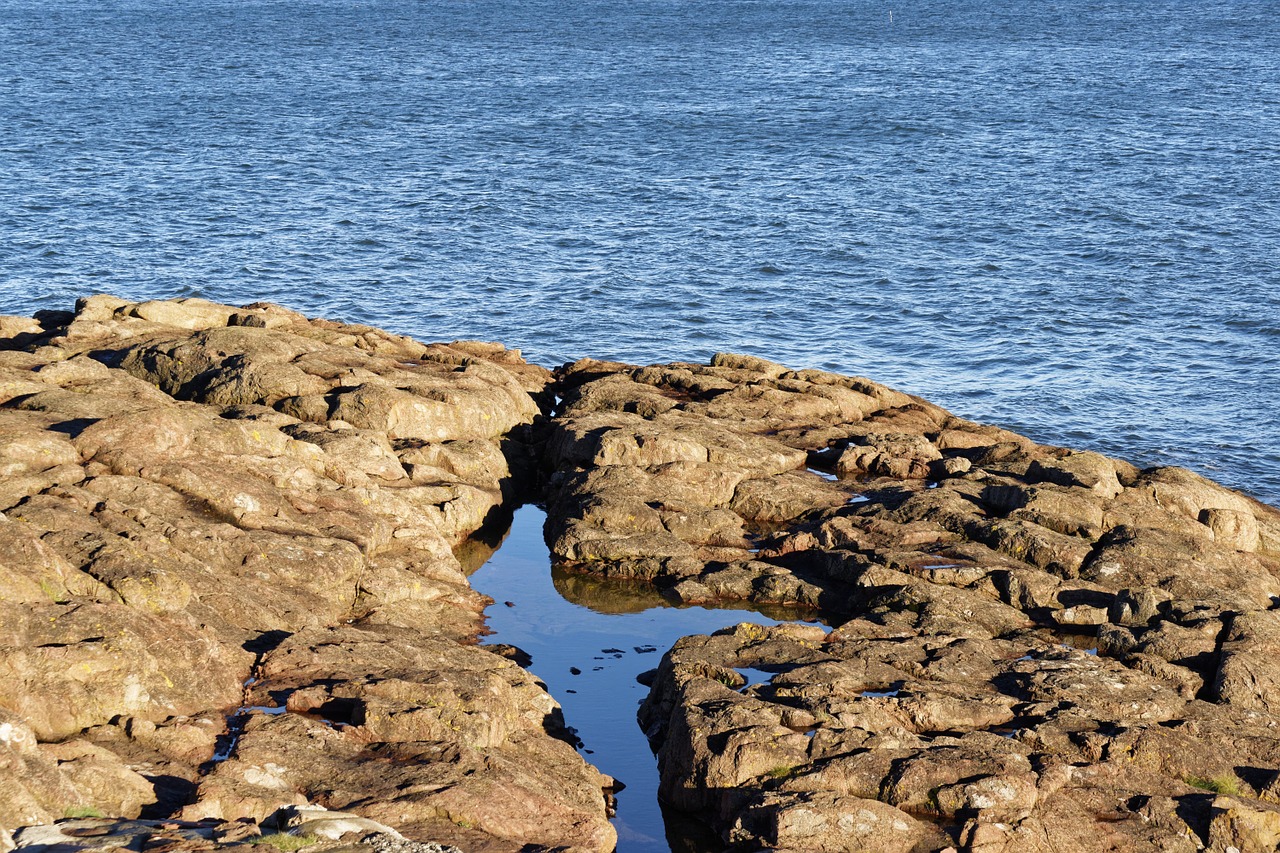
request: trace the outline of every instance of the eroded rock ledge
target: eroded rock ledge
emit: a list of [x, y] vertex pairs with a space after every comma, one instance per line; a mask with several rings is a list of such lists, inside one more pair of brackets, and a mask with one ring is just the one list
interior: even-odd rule
[[259, 827], [321, 806], [344, 813], [322, 823], [362, 850], [437, 841], [476, 851], [613, 849], [604, 778], [569, 746], [558, 706], [524, 669], [475, 643], [484, 600], [468, 588], [461, 560], [482, 530], [536, 488], [548, 507], [547, 541], [568, 569], [655, 587], [681, 602], [739, 599], [820, 615], [837, 626], [743, 627], [679, 641], [663, 660], [640, 718], [658, 751], [665, 800], [708, 821], [735, 850], [1274, 850], [1280, 842], [1280, 612], [1280, 513], [1179, 468], [1143, 470], [1099, 455], [1042, 446], [860, 378], [787, 368], [745, 356], [645, 367], [585, 360], [551, 373], [492, 343], [422, 344], [377, 330], [306, 318], [270, 304], [235, 308], [194, 300], [138, 303], [93, 296], [69, 312], [0, 321], [0, 830], [97, 813], [136, 822], [60, 826], [175, 849], [262, 849]]
[[[83, 813], [257, 823], [284, 810], [316, 804], [357, 813], [413, 837], [485, 852], [554, 848], [609, 852], [616, 836], [606, 817], [606, 779], [582, 760], [567, 741], [558, 706], [529, 673], [475, 643], [485, 600], [470, 590], [455, 549], [515, 499], [526, 436], [549, 374], [494, 344], [426, 345], [373, 329], [315, 320], [267, 304], [238, 309], [193, 300], [134, 304], [98, 296], [79, 303], [75, 314], [0, 321], [0, 355], [0, 607], [0, 827], [11, 829]], [[224, 846], [238, 835], [229, 829], [210, 841]]]

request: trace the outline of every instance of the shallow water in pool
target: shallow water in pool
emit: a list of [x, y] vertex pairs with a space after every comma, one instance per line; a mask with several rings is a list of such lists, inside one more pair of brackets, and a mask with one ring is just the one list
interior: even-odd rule
[[[636, 719], [637, 709], [649, 692], [635, 677], [657, 666], [663, 653], [681, 636], [711, 632], [742, 622], [771, 625], [779, 622], [754, 610], [673, 606], [659, 595], [641, 588], [551, 572], [549, 553], [541, 534], [546, 513], [532, 505], [516, 511], [509, 534], [491, 558], [471, 576], [472, 587], [496, 599], [485, 613], [492, 634], [484, 641], [515, 645], [533, 657], [529, 670], [542, 679], [563, 709], [566, 721], [581, 740], [580, 751], [593, 765], [627, 785], [617, 796], [618, 853], [663, 853], [675, 849], [691, 853], [714, 853], [719, 847], [697, 824], [663, 812], [657, 799], [658, 781], [656, 760]], [[803, 615], [776, 610], [775, 616]]]

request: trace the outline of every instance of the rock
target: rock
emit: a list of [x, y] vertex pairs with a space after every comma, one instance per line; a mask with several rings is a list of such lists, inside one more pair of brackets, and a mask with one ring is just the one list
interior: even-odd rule
[[370, 835], [384, 835], [401, 841], [404, 837], [390, 827], [349, 812], [331, 811], [319, 806], [289, 807], [276, 816], [276, 823], [294, 834], [322, 838], [336, 841], [348, 836], [363, 838]]
[[1199, 512], [1199, 520], [1213, 531], [1216, 541], [1224, 545], [1240, 551], [1253, 552], [1259, 550], [1260, 538], [1257, 520], [1251, 512], [1230, 509], [1208, 508]]
[[[820, 649], [794, 653], [767, 685], [744, 687], [734, 672], [770, 643], [759, 638], [726, 652], [723, 641], [685, 638], [656, 672], [641, 719], [658, 748], [664, 799], [707, 820], [734, 844], [812, 848], [841, 810], [828, 795], [868, 799], [944, 822], [952, 841], [904, 840], [906, 848], [1047, 849], [1047, 832], [1083, 849], [1097, 849], [1094, 836], [1129, 849], [1176, 849], [1210, 820], [1182, 807], [1149, 818], [1132, 809], [1077, 807], [1074, 802], [1111, 802], [1113, 789], [1141, 796], [1184, 790], [1184, 780], [1223, 774], [1210, 751], [1177, 744], [1185, 727], [1212, 732], [1224, 755], [1246, 751], [1258, 768], [1274, 760], [1275, 733], [1240, 713], [1270, 713], [1269, 612], [1277, 599], [1276, 511], [1179, 469], [1138, 469], [1095, 453], [1044, 447], [1008, 432], [961, 421], [928, 404], [867, 383], [735, 357], [716, 357], [709, 366], [579, 363], [557, 374], [564, 405], [548, 430], [548, 530], [571, 570], [648, 580], [686, 604], [731, 599], [811, 604], [843, 624]], [[701, 466], [704, 448], [737, 446], [771, 441], [807, 453], [807, 463], [844, 478], [835, 482], [795, 467], [771, 472], [725, 454], [714, 473], [690, 467], [669, 487], [654, 476], [665, 465]], [[724, 546], [748, 545], [747, 554], [714, 547], [704, 524], [658, 525], [672, 509], [693, 520], [726, 510]], [[1098, 774], [1066, 774], [1049, 785], [1042, 770], [1067, 756]], [[1123, 769], [1119, 755], [1142, 756], [1143, 768]], [[793, 738], [789, 723], [806, 728], [807, 744]], [[1194, 704], [1207, 693], [1223, 705]]]
[[[710, 594], [755, 600], [802, 601], [813, 597], [801, 591], [807, 580], [749, 582], [756, 569], [739, 568], [752, 561], [751, 530], [788, 523], [817, 510], [842, 508], [855, 492], [803, 470], [810, 447], [789, 432], [812, 433], [815, 417], [833, 426], [842, 417], [877, 412], [880, 399], [907, 404], [909, 399], [872, 384], [819, 373], [782, 376], [775, 367], [748, 357], [718, 356], [710, 366], [676, 365], [663, 368], [636, 368], [592, 362], [575, 364], [561, 371], [562, 410], [546, 435], [547, 463], [555, 469], [551, 477], [549, 527], [553, 553], [570, 564], [609, 566], [605, 571], [655, 581], [686, 601]], [[625, 399], [645, 401], [645, 411], [629, 410]], [[699, 561], [701, 578], [689, 577]], [[852, 382], [860, 388], [842, 387], [835, 382]]]
[[[723, 353], [704, 364], [631, 365], [585, 359], [549, 374], [495, 343], [424, 344], [372, 328], [306, 318], [273, 305], [223, 306], [197, 299], [137, 303], [100, 295], [32, 320], [0, 317], [0, 598], [8, 614], [0, 630], [0, 845], [248, 851], [273, 824], [321, 837], [314, 852], [461, 850], [609, 851], [617, 844], [604, 791], [615, 783], [580, 758], [559, 708], [511, 649], [475, 647], [485, 600], [467, 586], [465, 572], [490, 553], [514, 501], [542, 489], [559, 590], [607, 589], [611, 608], [636, 613], [662, 597], [689, 604], [741, 599], [837, 625], [744, 626], [678, 641], [652, 673], [640, 719], [658, 754], [663, 801], [706, 822], [734, 849], [943, 851], [1274, 850], [1280, 742], [1276, 718], [1280, 512], [1179, 468], [1140, 469], [1094, 452], [1047, 447], [866, 380]], [[66, 821], [74, 809], [110, 817]]]
[[0, 710], [0, 824], [9, 827], [46, 823], [76, 812], [115, 814], [134, 817], [155, 799], [152, 785], [142, 776], [128, 767], [110, 751], [80, 739], [69, 740], [54, 744], [39, 744], [34, 731], [16, 715]]
[[934, 462], [942, 460], [942, 455], [936, 446], [923, 435], [907, 433], [869, 433], [858, 437], [858, 444], [850, 445], [837, 457], [835, 465], [837, 473], [842, 475], [863, 474], [901, 479], [923, 479], [928, 476]]
[[1120, 484], [1115, 463], [1099, 453], [1087, 452], [1069, 452], [1057, 457], [1049, 456], [1033, 461], [1026, 472], [1031, 483], [1045, 481], [1068, 487], [1081, 487], [1106, 499], [1114, 498], [1122, 492], [1123, 488]]
[[[1157, 678], [1101, 657], [1047, 642], [1037, 628], [1026, 629], [1004, 638], [937, 641], [925, 633], [876, 640], [874, 626], [854, 620], [821, 640], [817, 636], [800, 644], [779, 630], [749, 627], [681, 640], [662, 661], [640, 719], [657, 745], [666, 800], [710, 819], [730, 840], [772, 845], [777, 827], [762, 816], [795, 812], [816, 835], [839, 822], [843, 807], [831, 795], [874, 799], [904, 812], [954, 825], [957, 833], [1011, 851], [1029, 843], [1019, 835], [992, 834], [980, 826], [1029, 826], [1038, 820], [1058, 821], [1059, 796], [1114, 799], [1114, 790], [1146, 795], [1156, 786], [1175, 791], [1186, 778], [1226, 778], [1219, 757], [1247, 748], [1260, 767], [1280, 757], [1280, 738], [1242, 717], [1188, 700]], [[1176, 849], [1188, 826], [1172, 815], [1165, 830], [1143, 829], [1145, 842], [1126, 834], [1133, 849]], [[735, 667], [778, 667], [768, 684], [737, 691]], [[1098, 779], [1067, 770], [1051, 785], [1049, 769], [1065, 761], [1106, 767], [1110, 775]], [[1190, 726], [1190, 739], [1207, 723], [1221, 740], [1203, 747], [1175, 739], [1182, 726]], [[804, 723], [806, 743], [788, 751], [784, 722]], [[1145, 819], [1124, 810], [1105, 821], [1121, 821], [1136, 831]], [[940, 850], [948, 843], [942, 838], [920, 849]], [[1083, 835], [1080, 849], [1096, 849]], [[899, 843], [914, 849], [910, 835]], [[1109, 822], [1104, 836], [1119, 831]], [[965, 820], [978, 822], [959, 833]]]
[[1235, 850], [1245, 853], [1262, 853], [1280, 848], [1280, 810], [1270, 805], [1253, 805], [1232, 797], [1216, 797], [1212, 805], [1212, 815], [1209, 825], [1208, 850], [1225, 853]]
[[0, 681], [10, 686], [0, 696], [0, 708], [20, 716], [40, 740], [60, 740], [121, 714], [156, 720], [236, 703], [253, 657], [186, 615], [153, 615], [125, 605], [91, 603], [31, 606], [10, 614], [0, 634]]
[[[54, 321], [6, 324], [8, 346], [32, 345], [33, 352], [0, 351], [0, 504], [0, 600], [16, 605], [0, 626], [0, 727], [0, 825], [49, 824], [75, 808], [111, 815], [113, 822], [23, 830], [14, 841], [21, 846], [100, 836], [113, 845], [177, 845], [171, 849], [248, 849], [261, 821], [282, 807], [310, 807], [303, 790], [354, 811], [302, 827], [320, 834], [380, 832], [384, 841], [342, 849], [444, 849], [426, 843], [447, 837], [507, 850], [534, 843], [603, 851], [615, 846], [602, 789], [611, 784], [569, 747], [558, 708], [530, 674], [474, 645], [484, 600], [470, 590], [454, 551], [517, 494], [513, 470], [526, 477], [525, 434], [549, 375], [499, 346], [472, 342], [426, 345], [366, 327], [312, 321], [274, 306], [234, 308], [196, 300], [139, 303], [94, 296]], [[128, 822], [144, 808], [154, 813], [249, 818], [251, 823]], [[289, 707], [278, 717], [253, 709], [278, 705]]]
[[122, 312], [127, 316], [137, 317], [157, 324], [193, 330], [227, 326], [232, 315], [237, 314], [236, 309], [199, 299], [184, 299], [171, 301], [151, 301], [128, 305], [122, 305], [115, 309], [116, 315]]
[[44, 332], [43, 326], [36, 319], [10, 316], [0, 316], [0, 346], [11, 347], [20, 347], [26, 345], [39, 338]]
[[144, 807], [154, 802], [156, 797], [152, 783], [140, 774], [122, 764], [119, 758], [108, 750], [84, 741], [75, 740], [42, 745], [41, 752], [56, 763], [58, 770], [70, 783], [78, 795], [78, 806], [108, 814], [130, 817], [137, 817]]
[[1270, 711], [1276, 711], [1276, 697], [1280, 696], [1280, 669], [1276, 665], [1273, 651], [1280, 642], [1280, 614], [1273, 612], [1239, 613], [1230, 620], [1230, 628], [1220, 646], [1220, 663], [1213, 681], [1212, 691], [1219, 701], [1245, 708]]
[[317, 800], [379, 820], [402, 831], [447, 840], [455, 838], [456, 821], [501, 838], [536, 840], [573, 839], [586, 849], [611, 850], [615, 836], [606, 819], [603, 789], [612, 783], [580, 760], [567, 742], [546, 737], [558, 725], [565, 738], [559, 708], [527, 672], [488, 650], [423, 636], [420, 631], [369, 621], [294, 634], [264, 656], [247, 699], [251, 705], [268, 706], [283, 700], [288, 713], [251, 715], [232, 756], [202, 780], [195, 804], [184, 811], [186, 818], [264, 819], [278, 809], [298, 807]]
[[233, 757], [202, 782], [197, 803], [184, 811], [184, 817], [249, 818], [259, 821], [283, 807], [302, 806], [312, 798], [394, 827], [409, 837], [458, 838], [460, 825], [495, 837], [551, 846], [571, 841], [586, 850], [610, 851], [617, 840], [604, 815], [603, 788], [609, 781], [589, 771], [567, 742], [546, 738], [541, 729], [510, 737], [500, 748], [474, 749], [445, 740], [384, 742], [357, 731], [346, 731], [297, 713], [280, 715], [255, 715], [249, 722]]
[[[252, 823], [207, 821], [197, 823], [172, 820], [123, 820], [98, 818], [66, 820], [50, 825], [26, 827], [17, 833], [16, 849], [65, 853], [121, 850], [171, 850], [184, 852], [255, 853], [278, 849], [284, 836], [273, 828], [264, 828]], [[306, 824], [290, 829], [289, 848], [314, 853], [460, 853], [459, 848], [428, 842], [415, 842], [402, 837], [382, 825], [345, 813], [326, 812], [322, 807], [310, 807], [309, 812], [329, 814], [330, 820], [317, 820], [314, 827]], [[340, 841], [328, 840], [323, 830], [354, 826], [356, 831]], [[301, 832], [306, 829], [320, 832]]]
[[62, 816], [64, 810], [78, 804], [79, 796], [70, 780], [60, 773], [55, 762], [40, 751], [34, 731], [18, 716], [0, 709], [0, 825], [10, 828], [46, 822]]
[[762, 838], [772, 848], [788, 848], [816, 853], [839, 853], [853, 849], [873, 849], [887, 853], [910, 853], [928, 833], [924, 824], [898, 809], [872, 799], [845, 797], [828, 793], [813, 793], [798, 798], [767, 795], [740, 818], [745, 824], [753, 824], [751, 829], [741, 828], [736, 834], [752, 841]]

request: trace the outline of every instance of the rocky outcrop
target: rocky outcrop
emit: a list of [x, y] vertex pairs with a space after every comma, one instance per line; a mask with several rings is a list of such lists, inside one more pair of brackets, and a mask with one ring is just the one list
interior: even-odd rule
[[680, 641], [664, 660], [641, 718], [659, 751], [663, 796], [673, 806], [705, 817], [735, 849], [844, 850], [1273, 850], [1280, 818], [1273, 792], [1280, 762], [1273, 664], [1280, 585], [1280, 513], [1180, 468], [1144, 470], [1092, 453], [1042, 446], [1008, 432], [967, 422], [932, 405], [857, 378], [802, 371], [739, 356], [716, 356], [710, 364], [643, 367], [583, 361], [559, 371], [560, 414], [548, 439], [550, 542], [568, 570], [651, 581], [679, 601], [738, 599], [811, 607], [840, 626], [826, 636], [817, 628], [740, 629]]
[[1258, 713], [1179, 695], [1176, 683], [1115, 659], [1057, 641], [1033, 629], [992, 637], [941, 636], [919, 631], [892, 631], [870, 621], [852, 620], [825, 637], [819, 629], [741, 627], [709, 637], [685, 638], [664, 660], [642, 718], [661, 745], [662, 791], [670, 803], [710, 819], [735, 844], [797, 850], [1196, 850], [1220, 833], [1227, 842], [1209, 849], [1272, 850], [1279, 812], [1272, 792], [1280, 763], [1280, 734]]
[[13, 849], [65, 853], [126, 850], [169, 851], [173, 853], [277, 853], [282, 850], [305, 850], [309, 853], [462, 853], [457, 847], [409, 840], [392, 828], [356, 814], [310, 807], [284, 810], [271, 826], [264, 828], [249, 822], [237, 822], [91, 818], [70, 818], [53, 825], [30, 826], [19, 830], [9, 842]]
[[76, 815], [171, 816], [257, 825], [281, 811], [318, 805], [351, 811], [422, 840], [465, 843], [468, 850], [569, 849], [607, 852], [615, 844], [602, 790], [612, 784], [574, 753], [554, 702], [528, 672], [475, 644], [485, 600], [470, 590], [454, 549], [509, 508], [527, 455], [524, 436], [550, 374], [497, 345], [464, 342], [426, 345], [374, 329], [306, 318], [269, 304], [240, 309], [194, 300], [138, 303], [94, 296], [73, 313], [3, 321], [9, 348], [0, 352], [0, 683], [0, 826], [10, 829]]
[[615, 610], [642, 608], [621, 586], [644, 585], [679, 603], [741, 601], [836, 625], [741, 626], [678, 641], [655, 672], [641, 721], [657, 750], [665, 802], [708, 823], [733, 851], [1264, 851], [1280, 844], [1280, 513], [1180, 468], [1141, 469], [1097, 454], [1040, 445], [866, 380], [721, 354], [706, 364], [635, 366], [586, 359], [551, 373], [492, 343], [423, 344], [370, 328], [306, 318], [271, 304], [236, 308], [195, 300], [136, 303], [94, 296], [70, 311], [0, 321], [0, 848], [271, 850], [262, 833], [290, 831], [320, 850], [428, 851], [438, 842], [471, 853], [612, 850], [606, 791], [615, 784], [579, 758], [558, 706], [510, 648], [475, 646], [485, 600], [468, 587], [465, 568], [523, 493], [541, 488], [560, 589], [613, 585]]

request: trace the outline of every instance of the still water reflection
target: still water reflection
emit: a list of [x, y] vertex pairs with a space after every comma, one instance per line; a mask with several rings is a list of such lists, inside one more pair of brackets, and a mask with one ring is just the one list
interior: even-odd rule
[[658, 777], [655, 759], [636, 721], [636, 710], [649, 691], [635, 677], [657, 666], [662, 655], [680, 636], [711, 632], [742, 622], [773, 626], [778, 620], [748, 609], [677, 608], [651, 590], [549, 570], [549, 554], [541, 533], [546, 513], [530, 505], [515, 513], [511, 528], [501, 547], [471, 578], [472, 587], [496, 599], [486, 613], [491, 634], [485, 642], [514, 644], [532, 656], [530, 670], [542, 679], [563, 708], [566, 720], [581, 740], [580, 751], [599, 769], [627, 785], [618, 795], [615, 824], [619, 835], [618, 853], [665, 853], [670, 850], [709, 853], [721, 847], [696, 825], [670, 814], [665, 817], [657, 799]]

